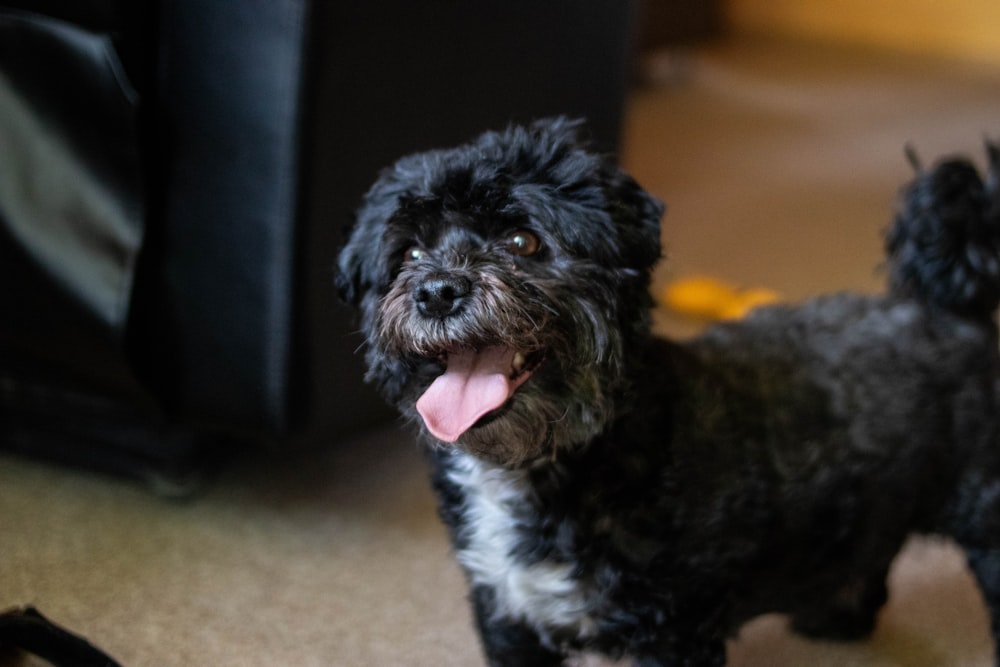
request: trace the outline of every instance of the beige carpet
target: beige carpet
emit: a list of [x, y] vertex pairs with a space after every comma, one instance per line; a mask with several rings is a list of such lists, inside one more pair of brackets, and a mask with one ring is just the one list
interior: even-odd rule
[[[229, 468], [205, 495], [187, 503], [165, 501], [129, 483], [0, 456], [0, 607], [29, 603], [102, 646], [127, 666], [437, 666], [482, 664], [465, 604], [462, 577], [450, 559], [444, 533], [438, 524], [419, 455], [405, 434], [390, 430], [294, 456], [260, 455]], [[664, 237], [672, 261], [657, 275], [658, 285], [675, 276], [705, 271], [737, 282], [774, 288], [793, 298], [836, 288], [878, 289], [879, 231], [888, 222], [893, 194], [909, 174], [901, 146], [912, 141], [927, 160], [955, 150], [977, 152], [985, 132], [1000, 137], [1000, 72], [982, 67], [790, 44], [733, 41], [685, 59], [663, 56], [647, 61], [646, 82], [631, 98], [624, 160], [640, 181], [671, 204]], [[991, 665], [991, 649], [982, 602], [957, 553], [945, 545], [919, 541], [908, 548], [891, 575], [892, 599], [871, 642], [848, 645], [809, 642], [790, 636], [778, 616], [755, 620], [730, 647], [730, 664], [742, 667], [925, 667]], [[663, 316], [658, 322], [665, 331], [685, 333], [692, 327]]]

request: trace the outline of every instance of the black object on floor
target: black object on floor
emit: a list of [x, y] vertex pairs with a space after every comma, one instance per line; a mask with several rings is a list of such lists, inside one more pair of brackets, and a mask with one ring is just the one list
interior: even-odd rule
[[17, 608], [0, 613], [0, 648], [13, 648], [33, 654], [48, 661], [57, 667], [120, 667], [120, 664], [92, 645], [85, 639], [53, 623], [31, 606], [21, 608]]

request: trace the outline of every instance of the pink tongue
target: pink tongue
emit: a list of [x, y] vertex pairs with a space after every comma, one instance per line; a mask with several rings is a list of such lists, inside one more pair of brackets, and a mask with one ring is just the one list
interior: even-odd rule
[[515, 379], [510, 378], [512, 364], [515, 351], [504, 347], [492, 347], [478, 352], [466, 348], [448, 354], [447, 370], [435, 380], [415, 404], [429, 431], [437, 438], [445, 442], [453, 443], [484, 415], [502, 406], [531, 373], [523, 373]]

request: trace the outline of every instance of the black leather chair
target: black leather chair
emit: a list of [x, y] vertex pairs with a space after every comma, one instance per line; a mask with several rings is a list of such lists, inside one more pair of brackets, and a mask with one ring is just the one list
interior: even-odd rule
[[0, 447], [182, 486], [220, 446], [268, 441], [291, 447], [327, 443], [391, 417], [361, 378], [363, 373], [350, 313], [336, 302], [332, 273], [338, 244], [358, 201], [380, 168], [405, 153], [463, 141], [486, 129], [556, 113], [586, 117], [597, 145], [613, 151], [620, 127], [633, 19], [632, 3], [615, 0], [416, 2], [405, 0], [235, 0], [231, 2], [104, 0], [0, 1]]

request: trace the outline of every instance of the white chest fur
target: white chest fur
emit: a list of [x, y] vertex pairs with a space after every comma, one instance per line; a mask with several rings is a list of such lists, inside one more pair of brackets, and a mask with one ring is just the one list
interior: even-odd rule
[[512, 555], [520, 539], [514, 511], [522, 504], [527, 483], [524, 473], [489, 466], [467, 455], [459, 458], [450, 475], [451, 480], [462, 488], [467, 499], [465, 536], [468, 545], [458, 553], [458, 558], [469, 574], [474, 584], [488, 586], [496, 592], [496, 615], [526, 622], [541, 631], [561, 630], [570, 632], [582, 638], [594, 633], [595, 627], [590, 614], [590, 604], [587, 585], [572, 575], [572, 564], [544, 561], [528, 565], [519, 563]]

